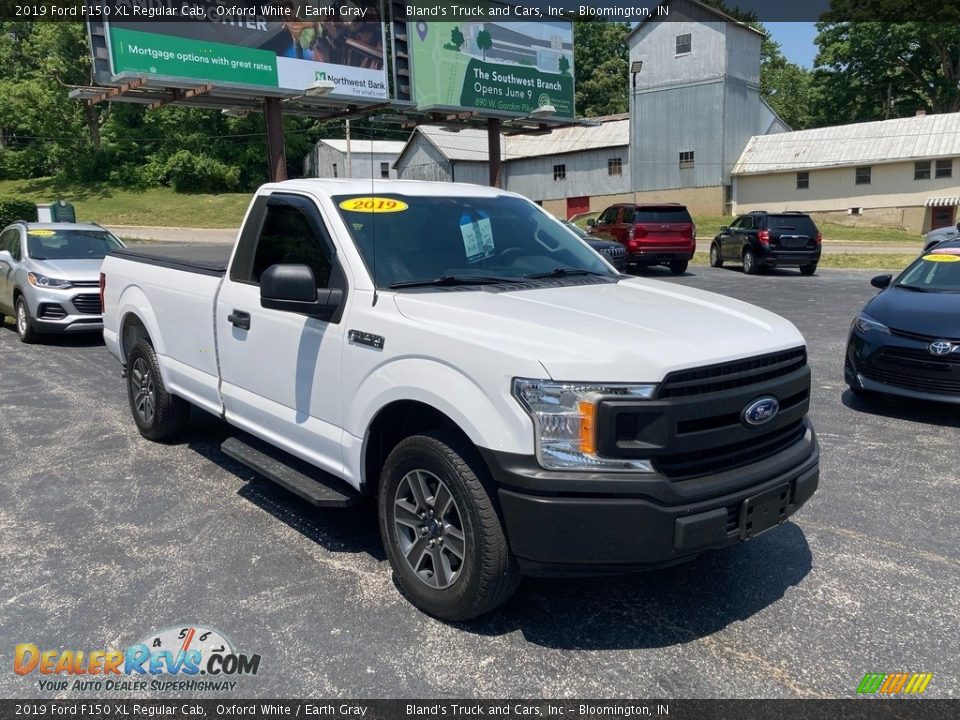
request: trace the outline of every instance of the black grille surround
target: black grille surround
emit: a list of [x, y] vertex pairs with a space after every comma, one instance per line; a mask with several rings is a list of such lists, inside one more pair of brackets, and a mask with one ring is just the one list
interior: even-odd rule
[[41, 303], [38, 309], [38, 318], [44, 320], [59, 320], [64, 319], [67, 315], [67, 313], [61, 305], [53, 303]]
[[946, 356], [933, 356], [926, 349], [894, 346], [885, 346], [860, 367], [859, 371], [864, 377], [884, 384], [921, 392], [960, 396], [960, 353], [952, 353]]
[[76, 309], [80, 314], [97, 315], [102, 314], [102, 308], [99, 293], [84, 293], [76, 295], [71, 298], [71, 302]]
[[[601, 401], [598, 408], [598, 455], [602, 457], [651, 460], [656, 471], [671, 480], [684, 480], [721, 473], [771, 458], [808, 440], [808, 424], [805, 417], [809, 408], [810, 374], [804, 347], [791, 350], [668, 374], [654, 400], [646, 401], [612, 398]], [[779, 404], [778, 413], [767, 423], [752, 428], [742, 420], [744, 409], [754, 401], [767, 395], [776, 398]]]

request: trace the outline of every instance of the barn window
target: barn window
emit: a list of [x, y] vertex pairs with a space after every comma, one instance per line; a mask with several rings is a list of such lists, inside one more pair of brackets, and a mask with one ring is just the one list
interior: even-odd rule
[[871, 166], [862, 166], [855, 169], [855, 184], [860, 185], [871, 184]]
[[681, 151], [679, 154], [679, 169], [690, 169], [694, 167], [694, 151]]
[[337, 163], [333, 163], [332, 166], [332, 177], [337, 179], [338, 175], [338, 170]]
[[796, 175], [796, 189], [809, 189], [809, 172], [805, 171], [803, 172], [798, 172]]
[[553, 166], [553, 173], [554, 181], [560, 181], [566, 179], [566, 169], [565, 164], [558, 164]]
[[676, 55], [688, 54], [692, 52], [692, 35], [688, 33], [686, 34], [676, 35]]
[[389, 162], [381, 162], [380, 165], [381, 178], [390, 178], [390, 167]]
[[614, 176], [618, 176], [622, 175], [622, 158], [619, 157], [615, 158], [608, 158], [608, 175]]
[[914, 163], [914, 180], [929, 180], [931, 177], [931, 161], [918, 161]]
[[952, 166], [953, 162], [952, 159], [940, 159], [936, 161], [935, 178], [952, 178]]

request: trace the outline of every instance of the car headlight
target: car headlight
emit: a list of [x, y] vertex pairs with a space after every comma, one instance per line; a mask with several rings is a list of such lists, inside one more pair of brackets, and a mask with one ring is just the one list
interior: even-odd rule
[[889, 334], [889, 328], [883, 324], [877, 321], [865, 313], [860, 313], [854, 321], [855, 327], [864, 333], [871, 331], [876, 331]]
[[638, 471], [653, 472], [651, 461], [642, 459], [606, 459], [597, 456], [597, 410], [599, 400], [606, 397], [648, 399], [654, 396], [656, 384], [606, 384], [602, 385], [563, 383], [547, 380], [514, 378], [511, 392], [530, 415], [534, 423], [537, 460], [544, 469]]
[[34, 272], [28, 272], [27, 277], [30, 284], [37, 287], [46, 288], [63, 289], [73, 287], [70, 281], [62, 279], [51, 278], [42, 274]]

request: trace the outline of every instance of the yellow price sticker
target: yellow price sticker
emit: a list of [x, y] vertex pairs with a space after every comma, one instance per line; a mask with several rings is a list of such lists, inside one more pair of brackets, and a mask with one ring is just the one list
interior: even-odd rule
[[380, 197], [358, 197], [345, 200], [339, 203], [339, 207], [344, 210], [352, 212], [379, 213], [385, 213], [402, 212], [407, 210], [409, 206], [404, 202], [396, 199]]
[[32, 229], [28, 231], [28, 235], [36, 236], [41, 237], [50, 237], [56, 235], [55, 231], [51, 230], [41, 229]]
[[945, 254], [930, 254], [923, 256], [923, 259], [930, 262], [960, 262], [960, 256]]

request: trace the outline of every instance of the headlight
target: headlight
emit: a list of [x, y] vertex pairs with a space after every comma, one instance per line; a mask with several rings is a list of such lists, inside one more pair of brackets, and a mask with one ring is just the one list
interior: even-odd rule
[[640, 471], [654, 472], [649, 460], [619, 459], [606, 459], [597, 457], [596, 428], [598, 401], [605, 397], [648, 399], [653, 396], [657, 385], [621, 384], [598, 385], [563, 383], [546, 380], [515, 378], [512, 390], [514, 396], [531, 416], [535, 429], [537, 460], [546, 469], [600, 470]]
[[866, 333], [872, 330], [889, 334], [889, 328], [871, 317], [865, 313], [862, 313], [855, 319], [854, 324], [861, 332]]
[[48, 288], [63, 289], [72, 287], [70, 281], [61, 279], [51, 278], [36, 272], [28, 272], [27, 277], [31, 285], [43, 288]]

